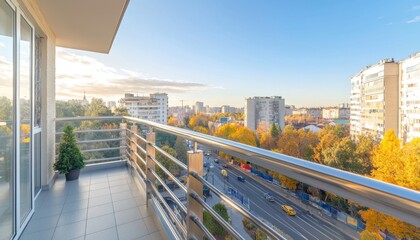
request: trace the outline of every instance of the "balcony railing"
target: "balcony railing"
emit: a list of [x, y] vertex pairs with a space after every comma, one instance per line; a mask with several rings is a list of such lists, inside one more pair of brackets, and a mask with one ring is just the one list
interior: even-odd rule
[[[188, 130], [130, 117], [85, 117], [56, 119], [57, 125], [64, 125], [67, 121], [79, 126], [82, 121], [105, 122], [109, 125], [104, 129], [77, 130], [78, 139], [85, 155], [93, 154], [85, 160], [87, 164], [98, 164], [114, 161], [127, 161], [135, 171], [139, 178], [144, 181], [149, 198], [162, 210], [164, 222], [174, 239], [201, 239], [205, 236], [210, 239], [215, 239], [203, 223], [203, 208], [224, 227], [231, 236], [238, 239], [245, 239], [232, 226], [220, 216], [208, 205], [203, 197], [203, 186], [205, 186], [227, 204], [242, 214], [264, 232], [273, 239], [285, 239], [281, 234], [261, 220], [245, 208], [234, 201], [206, 180], [203, 176], [203, 152], [197, 149], [197, 145], [201, 144], [247, 161], [251, 163], [277, 172], [300, 181], [359, 203], [398, 218], [408, 223], [419, 226], [420, 220], [420, 193], [412, 190], [315, 163], [236, 142]], [[188, 152], [187, 164], [172, 156], [156, 145], [156, 131], [162, 132], [180, 137], [194, 142], [194, 149]], [[156, 153], [161, 154], [188, 173], [187, 185], [182, 182], [160, 162], [156, 158]], [[157, 172], [160, 168], [186, 196], [188, 202], [184, 203], [180, 198]], [[164, 196], [159, 191], [158, 186], [162, 187], [177, 206], [181, 213], [173, 210], [167, 203]], [[87, 147], [92, 143], [105, 143], [113, 143], [104, 147]], [[95, 158], [93, 152], [110, 152], [105, 157]], [[94, 136], [100, 134], [103, 139]], [[81, 137], [88, 134], [90, 137]], [[57, 132], [58, 137], [62, 132]]]

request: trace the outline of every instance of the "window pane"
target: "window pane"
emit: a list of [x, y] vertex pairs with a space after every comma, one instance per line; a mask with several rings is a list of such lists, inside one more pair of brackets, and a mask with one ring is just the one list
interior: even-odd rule
[[37, 36], [35, 43], [35, 62], [34, 91], [34, 99], [33, 97], [34, 105], [34, 127], [41, 127], [41, 68], [40, 70], [41, 62], [41, 55], [40, 46], [42, 39], [38, 37]]
[[14, 34], [14, 12], [4, 0], [0, 0], [0, 239], [9, 239], [13, 233], [13, 187], [12, 183], [13, 175], [13, 133], [14, 127], [13, 120], [13, 100], [14, 96], [13, 85], [13, 56], [14, 42], [13, 38]]
[[20, 181], [20, 214], [21, 223], [24, 221], [32, 206], [31, 178], [32, 174], [31, 167], [31, 75], [32, 39], [32, 29], [25, 19], [21, 17], [20, 24], [21, 39], [20, 42], [20, 84], [19, 88], [20, 97], [19, 101], [20, 107], [20, 134], [19, 138], [20, 148], [20, 171], [19, 175]]
[[34, 176], [35, 180], [34, 184], [35, 188], [35, 194], [37, 194], [41, 189], [41, 132], [38, 132], [38, 133], [34, 135], [34, 170], [35, 174]]

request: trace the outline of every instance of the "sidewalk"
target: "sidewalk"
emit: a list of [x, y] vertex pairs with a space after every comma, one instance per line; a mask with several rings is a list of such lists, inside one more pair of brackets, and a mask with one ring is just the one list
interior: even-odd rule
[[291, 195], [282, 188], [274, 184], [268, 183], [264, 180], [257, 176], [243, 169], [239, 166], [233, 164], [229, 165], [229, 166], [249, 176], [272, 191], [291, 201], [300, 207], [309, 211], [312, 216], [337, 229], [349, 237], [355, 239], [359, 239], [359, 235], [358, 232], [349, 226], [333, 218], [328, 216], [329, 215], [322, 214], [320, 210], [310, 205], [305, 204], [297, 198]]

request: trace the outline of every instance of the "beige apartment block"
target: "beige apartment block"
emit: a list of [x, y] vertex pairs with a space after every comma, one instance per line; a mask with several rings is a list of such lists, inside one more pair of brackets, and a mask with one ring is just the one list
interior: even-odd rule
[[399, 127], [398, 123], [399, 107], [399, 64], [392, 59], [385, 59], [377, 64], [367, 67], [356, 75], [351, 80], [351, 101], [350, 132], [352, 136], [363, 134], [368, 134], [379, 140], [383, 138], [384, 134], [388, 129], [393, 129], [398, 136]]
[[414, 54], [408, 58], [400, 62], [400, 125], [399, 136], [404, 142], [408, 142], [415, 138], [420, 137], [420, 52]]

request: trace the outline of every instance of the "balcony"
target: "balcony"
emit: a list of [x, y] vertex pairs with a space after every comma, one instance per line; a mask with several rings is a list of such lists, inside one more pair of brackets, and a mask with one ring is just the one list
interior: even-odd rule
[[[36, 201], [35, 213], [22, 235], [21, 239], [166, 239], [203, 239], [216, 239], [206, 227], [203, 220], [204, 211], [212, 217], [235, 239], [250, 239], [242, 225], [242, 216], [272, 239], [355, 239], [358, 235], [340, 234], [338, 229], [346, 227], [339, 223], [325, 227], [336, 233], [332, 234], [311, 225], [307, 219], [313, 218], [315, 226], [326, 218], [311, 214], [311, 208], [298, 207], [298, 212], [301, 216], [300, 220], [286, 219], [292, 223], [305, 225], [298, 229], [285, 224], [283, 228], [269, 222], [278, 218], [273, 212], [264, 217], [273, 219], [265, 219], [247, 206], [245, 201], [237, 202], [222, 184], [230, 184], [225, 182], [216, 184], [205, 176], [203, 151], [199, 147], [206, 146], [210, 149], [221, 151], [249, 162], [275, 171], [383, 212], [415, 225], [420, 222], [420, 217], [415, 211], [419, 205], [420, 194], [414, 191], [321, 165], [227, 140], [187, 130], [129, 117], [79, 117], [79, 118], [56, 119], [57, 139], [61, 136], [60, 128], [69, 123], [77, 127], [78, 142], [85, 155], [87, 165], [78, 181], [68, 182], [59, 177], [50, 191], [43, 191]], [[156, 143], [156, 136], [163, 133], [176, 136], [194, 143], [193, 149], [187, 152], [187, 159], [176, 159]], [[211, 206], [215, 201], [224, 203], [235, 215], [231, 221], [225, 220]], [[177, 175], [170, 171], [161, 160], [163, 157], [180, 171]], [[204, 188], [214, 196], [206, 200], [204, 196]], [[256, 199], [254, 204], [265, 205], [264, 201]], [[182, 181], [180, 175], [185, 177], [186, 181]], [[274, 187], [268, 188], [281, 192]]]
[[154, 217], [153, 211], [146, 206], [146, 192], [137, 187], [134, 179], [124, 164], [116, 162], [104, 169], [83, 171], [78, 181], [65, 182], [64, 177], [59, 177], [52, 188], [48, 191], [42, 191], [36, 202], [36, 211], [20, 238], [21, 239], [88, 239], [146, 239], [155, 240], [166, 239], [166, 235], [161, 229], [159, 222]]

